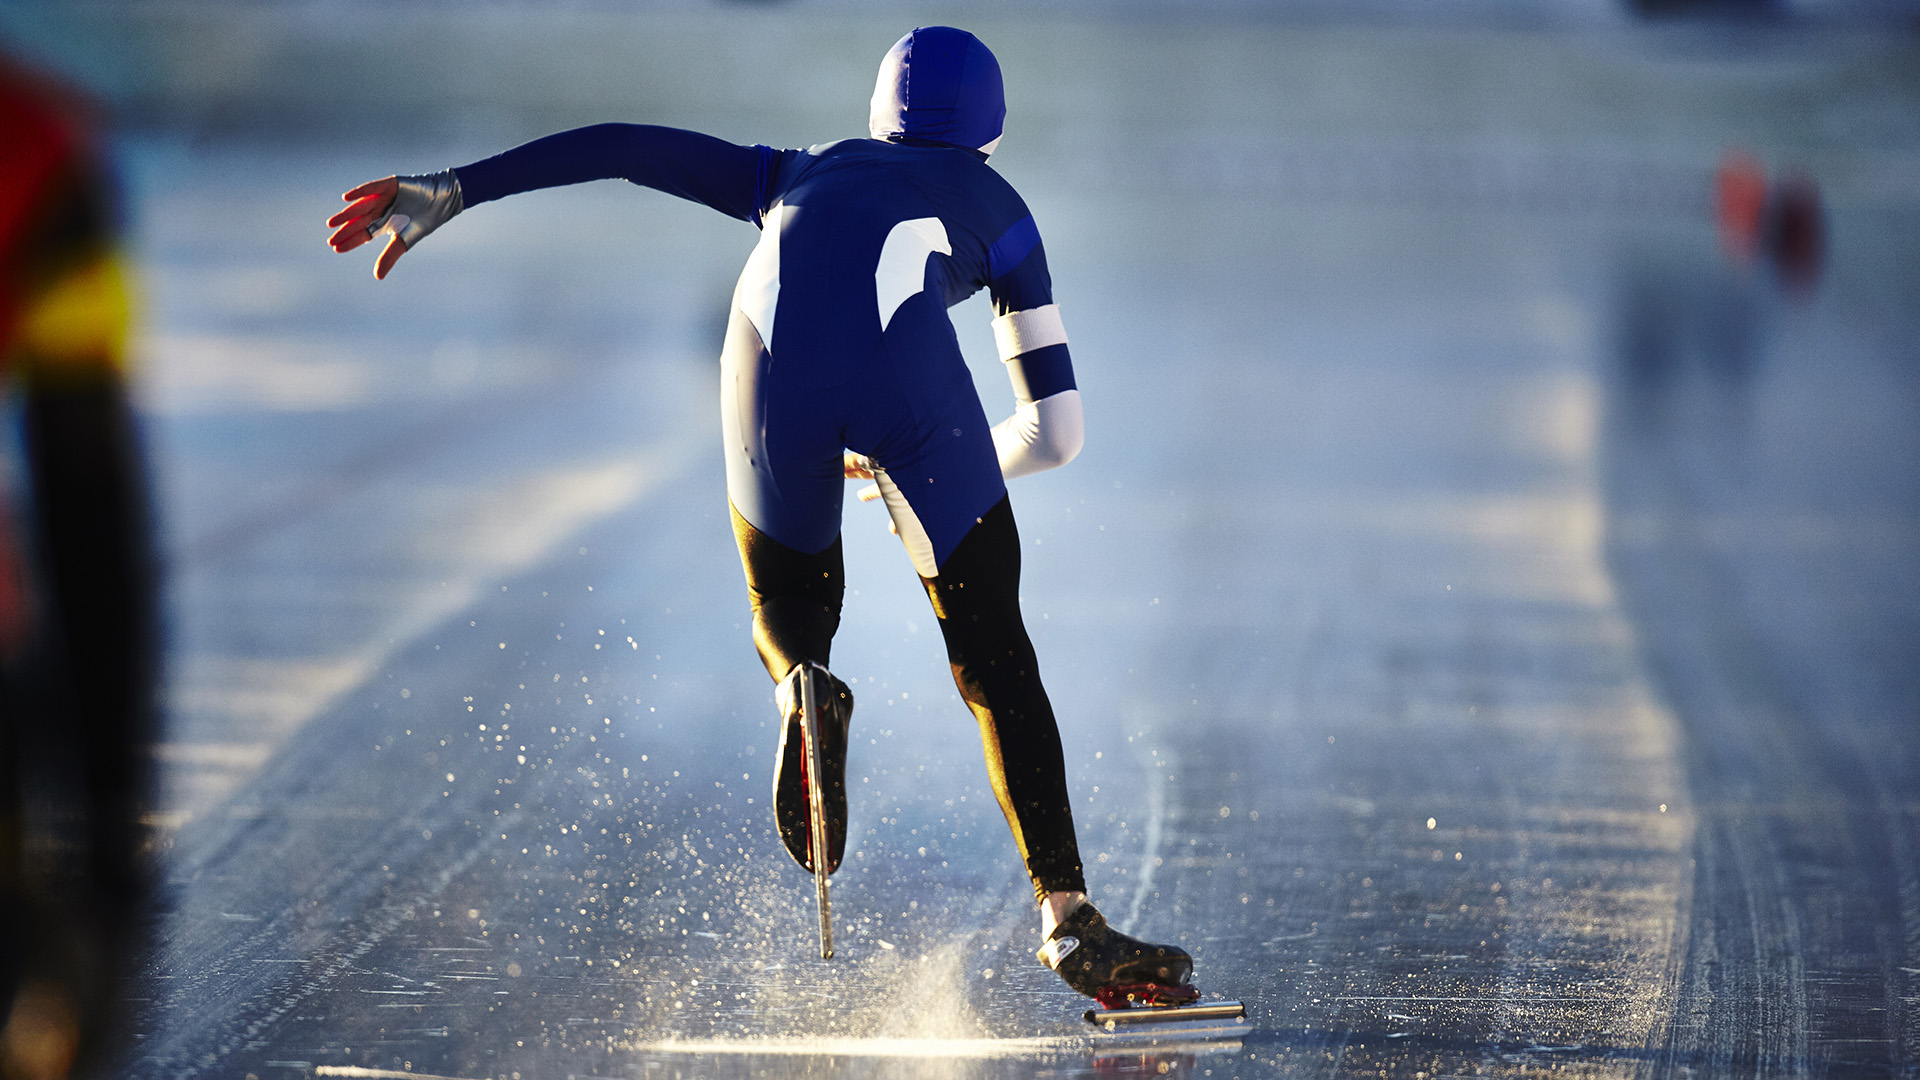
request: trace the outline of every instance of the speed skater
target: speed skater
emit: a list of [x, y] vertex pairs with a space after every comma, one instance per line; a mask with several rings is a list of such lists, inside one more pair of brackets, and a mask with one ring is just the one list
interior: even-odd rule
[[[938, 617], [956, 686], [978, 722], [992, 785], [1041, 906], [1042, 960], [1079, 993], [1099, 997], [1121, 986], [1190, 994], [1191, 956], [1114, 931], [1089, 901], [1074, 828], [1059, 730], [1019, 608], [1020, 544], [1005, 480], [1067, 464], [1083, 445], [1083, 412], [1039, 231], [1021, 196], [986, 163], [1001, 139], [1006, 109], [998, 60], [974, 35], [948, 27], [922, 27], [905, 35], [884, 56], [870, 107], [869, 136], [792, 150], [736, 145], [704, 134], [652, 125], [602, 124], [554, 134], [480, 161], [429, 175], [388, 177], [348, 190], [330, 244], [343, 253], [390, 232], [374, 270], [382, 280], [403, 254], [458, 213], [514, 193], [615, 177], [701, 203], [763, 230], [737, 282], [722, 355], [721, 406], [731, 520], [747, 580], [755, 647], [774, 681], [783, 724], [774, 782], [775, 825], [794, 860], [813, 869], [801, 738], [803, 697], [819, 703], [827, 870], [837, 869], [847, 841], [846, 748], [854, 695], [827, 667], [843, 601], [842, 486], [849, 477], [874, 481], [861, 498], [883, 500]], [[984, 287], [992, 298], [994, 336], [1016, 397], [1012, 416], [989, 425], [946, 310]]]

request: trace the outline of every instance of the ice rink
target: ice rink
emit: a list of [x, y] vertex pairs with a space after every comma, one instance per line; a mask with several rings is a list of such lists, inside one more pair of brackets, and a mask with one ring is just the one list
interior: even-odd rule
[[[1912, 1076], [1920, 1061], [1920, 47], [1912, 34], [1817, 25], [1347, 21], [1253, 11], [829, 9], [741, 4], [648, 9], [492, 7], [461, 21], [338, 5], [143, 8], [156, 57], [117, 86], [133, 118], [118, 145], [145, 291], [141, 390], [168, 565], [162, 951], [142, 989], [133, 1077], [268, 1079], [426, 1075], [474, 1080], [770, 1076]], [[716, 359], [733, 282], [756, 230], [661, 194], [611, 182], [521, 196], [462, 215], [375, 283], [370, 252], [332, 255], [321, 223], [357, 181], [459, 164], [563, 125], [626, 118], [788, 146], [860, 135], [877, 57], [908, 26], [961, 21], [999, 52], [1010, 90], [1008, 134], [993, 162], [1026, 196], [1044, 234], [1089, 421], [1082, 457], [1010, 488], [1024, 543], [1024, 608], [1060, 718], [1093, 897], [1120, 928], [1192, 950], [1205, 995], [1245, 1001], [1250, 1025], [1235, 1041], [1119, 1044], [1081, 1023], [1083, 1002], [1033, 959], [1038, 919], [922, 592], [881, 511], [847, 498], [848, 604], [833, 664], [855, 691], [850, 855], [834, 886], [840, 955], [816, 959], [812, 879], [787, 859], [771, 826], [772, 688], [753, 654], [719, 451]], [[1728, 256], [1714, 230], [1712, 170], [1731, 147], [1820, 182], [1828, 256], [1813, 286]], [[1012, 409], [979, 297], [953, 311], [992, 419]]]

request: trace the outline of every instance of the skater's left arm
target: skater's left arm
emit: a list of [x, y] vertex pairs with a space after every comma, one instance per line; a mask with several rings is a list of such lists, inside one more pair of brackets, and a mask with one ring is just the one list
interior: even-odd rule
[[1008, 480], [1064, 465], [1078, 454], [1084, 442], [1084, 418], [1059, 309], [1053, 300], [1043, 246], [1031, 216], [1011, 227], [989, 250], [990, 288], [996, 316], [992, 323], [997, 347], [1015, 393], [1015, 413], [992, 428], [992, 435], [1003, 474]]

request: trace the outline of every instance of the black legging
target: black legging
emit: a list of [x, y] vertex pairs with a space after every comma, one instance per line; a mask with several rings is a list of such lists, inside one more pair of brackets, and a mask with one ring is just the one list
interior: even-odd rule
[[[1020, 614], [1018, 598], [1020, 559], [1018, 535], [1009, 501], [1004, 497], [969, 531], [932, 579], [922, 578], [942, 630], [955, 683], [978, 722], [991, 782], [1039, 898], [1053, 891], [1086, 891], [1065, 778], [1065, 764], [1056, 719], [1038, 673], [1037, 659]], [[806, 554], [772, 540], [733, 511], [732, 520], [748, 582], [756, 646], [769, 673], [778, 681], [801, 660], [826, 664], [845, 589], [842, 546], [838, 538], [820, 553]]]

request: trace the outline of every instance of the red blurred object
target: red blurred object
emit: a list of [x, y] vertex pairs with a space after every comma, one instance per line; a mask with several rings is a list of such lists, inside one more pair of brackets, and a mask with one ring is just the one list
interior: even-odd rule
[[1741, 151], [1730, 151], [1723, 158], [1716, 174], [1716, 208], [1721, 239], [1728, 252], [1744, 261], [1760, 254], [1763, 216], [1766, 198], [1766, 182], [1763, 168], [1757, 159]]
[[0, 156], [0, 269], [0, 343], [10, 343], [15, 321], [26, 298], [27, 283], [17, 279], [23, 247], [31, 242], [31, 229], [45, 217], [45, 208], [83, 144], [73, 99], [59, 88], [0, 54], [0, 146], [6, 149]]

